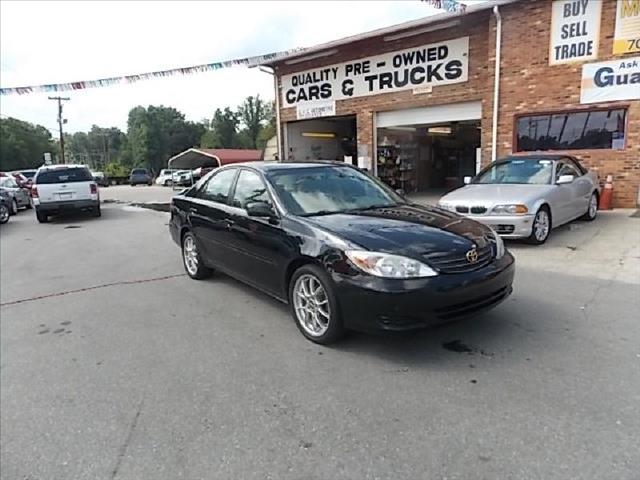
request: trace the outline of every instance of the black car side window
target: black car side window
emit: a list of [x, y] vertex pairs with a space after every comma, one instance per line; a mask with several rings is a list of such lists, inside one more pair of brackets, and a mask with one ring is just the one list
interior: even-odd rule
[[221, 171], [209, 179], [205, 185], [199, 190], [197, 197], [219, 203], [227, 204], [231, 186], [236, 175], [237, 169], [227, 169], [222, 171]]
[[273, 206], [268, 192], [266, 186], [258, 174], [248, 170], [242, 170], [239, 175], [235, 190], [231, 204], [232, 206], [245, 209], [247, 204], [254, 202], [263, 202]]

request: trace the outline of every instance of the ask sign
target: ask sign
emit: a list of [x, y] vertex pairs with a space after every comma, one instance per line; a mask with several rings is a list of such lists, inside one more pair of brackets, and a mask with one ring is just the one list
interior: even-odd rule
[[597, 59], [598, 53], [602, 0], [554, 0], [551, 4], [552, 11], [551, 32], [549, 55], [549, 64], [553, 65]]

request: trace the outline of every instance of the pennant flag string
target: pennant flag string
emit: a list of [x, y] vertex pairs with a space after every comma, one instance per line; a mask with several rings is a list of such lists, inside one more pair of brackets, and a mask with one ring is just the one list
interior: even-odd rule
[[0, 95], [10, 95], [14, 94], [21, 95], [33, 93], [43, 93], [60, 92], [93, 88], [106, 87], [118, 84], [126, 84], [158, 78], [179, 75], [187, 75], [206, 72], [236, 66], [254, 67], [305, 50], [303, 47], [290, 50], [243, 58], [197, 65], [137, 74], [91, 80], [87, 80], [65, 83], [48, 84], [29, 86], [0, 88]]
[[466, 4], [462, 3], [457, 0], [420, 0], [437, 9], [442, 9], [448, 12], [455, 13], [465, 13], [466, 9]]

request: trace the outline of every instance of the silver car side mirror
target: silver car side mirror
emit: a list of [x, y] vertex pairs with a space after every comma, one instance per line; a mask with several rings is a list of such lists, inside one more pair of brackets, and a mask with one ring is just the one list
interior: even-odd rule
[[465, 185], [467, 185], [471, 183], [472, 177], [470, 176], [465, 176], [463, 180]]
[[574, 180], [574, 176], [572, 175], [560, 175], [556, 182], [557, 185], [568, 184], [573, 182]]

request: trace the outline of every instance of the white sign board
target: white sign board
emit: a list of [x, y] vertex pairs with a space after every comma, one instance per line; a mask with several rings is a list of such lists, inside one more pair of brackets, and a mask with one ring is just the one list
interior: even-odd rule
[[301, 103], [297, 105], [296, 116], [298, 120], [318, 118], [328, 116], [336, 116], [336, 107], [335, 100], [331, 100], [329, 101], [325, 101]]
[[332, 101], [422, 87], [443, 85], [466, 82], [468, 75], [468, 58], [469, 36], [456, 39], [403, 50], [286, 75], [282, 76], [282, 106], [291, 107], [303, 102]]
[[613, 45], [613, 54], [622, 54], [640, 52], [640, 0], [619, 0], [616, 5], [616, 14], [615, 31]]
[[601, 0], [555, 0], [551, 3], [552, 13], [549, 55], [549, 64], [553, 65], [597, 59], [599, 42], [601, 10], [602, 4]]
[[43, 156], [44, 156], [44, 162], [47, 166], [48, 165], [52, 164], [52, 157], [50, 152], [45, 152]]
[[640, 57], [633, 57], [624, 59], [583, 65], [581, 87], [581, 103], [588, 103], [605, 102], [621, 100], [640, 100]]

